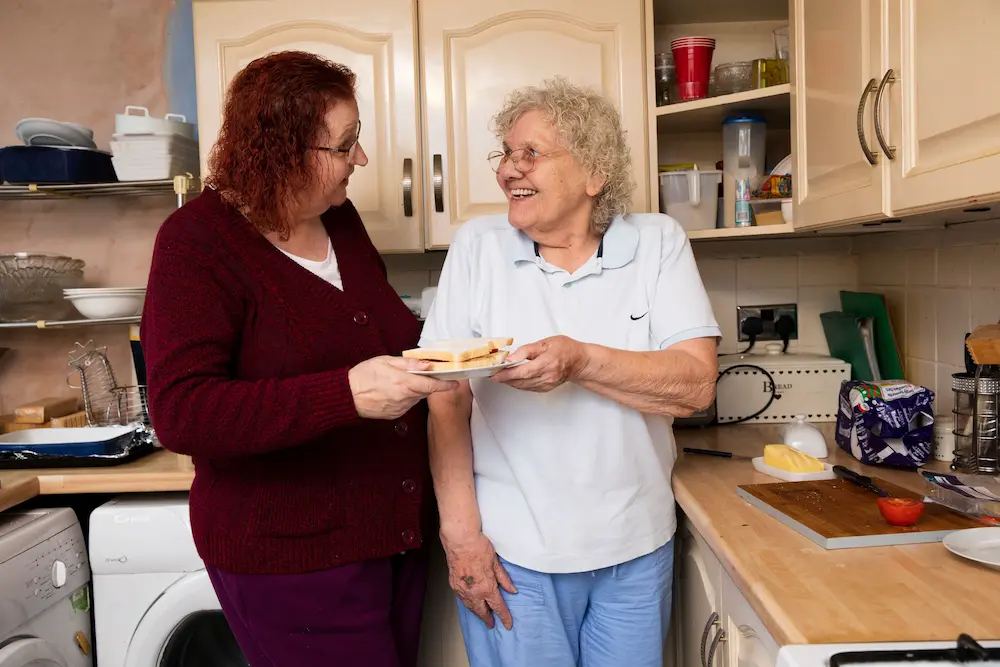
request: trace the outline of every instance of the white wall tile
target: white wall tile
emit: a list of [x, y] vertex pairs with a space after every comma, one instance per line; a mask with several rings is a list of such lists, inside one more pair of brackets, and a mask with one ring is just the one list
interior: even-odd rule
[[798, 257], [763, 257], [740, 259], [737, 263], [737, 288], [739, 292], [776, 288], [795, 288], [798, 283]]
[[738, 325], [736, 309], [737, 304], [735, 289], [729, 289], [708, 291], [708, 295], [717, 321], [721, 329], [722, 337], [719, 348], [719, 352], [724, 354], [737, 352], [739, 348], [738, 335]]
[[963, 343], [965, 335], [970, 329], [971, 295], [968, 289], [937, 288], [936, 293], [935, 319], [936, 325], [936, 342], [937, 352], [935, 360], [939, 362], [955, 366], [963, 364]]
[[964, 371], [964, 366], [954, 366], [938, 363], [937, 368], [935, 397], [934, 408], [935, 415], [950, 415], [954, 407], [954, 394], [951, 388], [952, 384], [951, 375], [955, 373]]
[[1000, 246], [987, 244], [973, 247], [969, 249], [971, 264], [971, 284], [973, 288], [1000, 287]]
[[966, 288], [970, 287], [971, 265], [971, 252], [972, 248], [964, 246], [943, 248], [938, 251], [938, 276], [937, 285], [941, 287], [962, 287]]
[[971, 320], [970, 324], [972, 328], [984, 324], [995, 324], [1000, 322], [1000, 290], [994, 289], [973, 289], [971, 293]]
[[867, 285], [905, 286], [907, 277], [906, 266], [906, 255], [902, 252], [889, 250], [859, 255], [858, 285]]
[[773, 305], [797, 303], [798, 295], [798, 291], [795, 286], [784, 288], [764, 288], [747, 290], [737, 289], [737, 303], [741, 306], [766, 305]]
[[908, 251], [905, 256], [907, 282], [907, 286], [933, 286], [937, 284], [937, 259], [935, 250], [922, 249]]
[[799, 257], [798, 285], [803, 286], [839, 286], [852, 288], [858, 284], [858, 274], [859, 258], [854, 255], [819, 255], [821, 256]]
[[729, 291], [735, 293], [736, 283], [736, 259], [715, 259], [708, 258], [695, 260], [704, 285], [707, 291]]
[[931, 362], [936, 361], [935, 290], [920, 287], [906, 289], [906, 322], [907, 334], [906, 353], [908, 357], [920, 359]]
[[906, 378], [909, 382], [926, 387], [937, 393], [937, 363], [921, 359], [909, 358], [906, 365]]
[[804, 286], [799, 288], [798, 314], [799, 324], [799, 346], [801, 350], [827, 355], [829, 350], [820, 318], [820, 313], [841, 310], [840, 295], [840, 287], [820, 287]]

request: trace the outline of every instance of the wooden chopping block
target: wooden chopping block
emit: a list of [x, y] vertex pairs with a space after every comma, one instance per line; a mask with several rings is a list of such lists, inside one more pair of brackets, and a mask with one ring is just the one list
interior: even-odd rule
[[30, 424], [41, 425], [56, 417], [62, 417], [78, 411], [78, 397], [47, 397], [15, 408], [15, 421], [19, 424]]
[[17, 423], [14, 414], [8, 414], [6, 415], [0, 415], [0, 434], [11, 433], [24, 430], [36, 428], [49, 428], [51, 424], [47, 422], [43, 424], [25, 424]]
[[53, 428], [70, 428], [87, 427], [89, 424], [86, 411], [80, 411], [61, 417], [53, 417], [48, 424]]
[[979, 325], [966, 340], [966, 346], [974, 362], [979, 365], [1000, 365], [1000, 324]]

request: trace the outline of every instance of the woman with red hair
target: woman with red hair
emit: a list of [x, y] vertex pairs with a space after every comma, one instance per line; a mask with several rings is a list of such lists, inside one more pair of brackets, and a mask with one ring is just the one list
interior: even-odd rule
[[352, 71], [307, 52], [281, 52], [253, 61], [231, 82], [204, 192], [170, 216], [159, 231], [154, 250], [141, 333], [147, 365], [151, 421], [165, 449], [192, 456], [196, 472], [189, 500], [193, 537], [237, 641], [253, 667], [295, 667], [356, 664], [371, 667], [415, 666], [427, 564], [421, 544], [428, 534], [431, 487], [428, 476], [425, 396], [455, 385], [406, 372], [421, 366], [398, 355], [418, 342], [420, 325], [387, 283], [385, 267], [346, 192], [349, 176], [369, 161], [359, 141], [361, 129]]

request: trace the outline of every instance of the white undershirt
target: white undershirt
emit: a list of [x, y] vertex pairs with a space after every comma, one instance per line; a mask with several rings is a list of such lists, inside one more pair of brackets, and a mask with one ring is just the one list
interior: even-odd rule
[[317, 261], [306, 259], [290, 253], [278, 248], [283, 254], [304, 268], [343, 292], [343, 284], [335, 252], [332, 245], [332, 241], [328, 239], [328, 244], [327, 257], [322, 261]]

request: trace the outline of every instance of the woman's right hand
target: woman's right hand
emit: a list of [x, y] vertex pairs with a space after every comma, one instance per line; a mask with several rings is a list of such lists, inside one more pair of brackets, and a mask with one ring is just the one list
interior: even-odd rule
[[494, 627], [494, 613], [498, 616], [506, 629], [511, 630], [513, 623], [512, 616], [500, 592], [501, 588], [511, 594], [516, 594], [517, 590], [499, 559], [490, 540], [481, 531], [467, 537], [461, 537], [441, 535], [449, 569], [449, 583], [464, 605], [484, 622], [489, 629]]
[[407, 370], [421, 370], [427, 367], [427, 362], [418, 360], [387, 356], [378, 356], [360, 363], [349, 370], [348, 377], [358, 415], [364, 418], [390, 420], [399, 418], [418, 402], [433, 393], [453, 390], [459, 386], [457, 382], [442, 381], [426, 376], [411, 374]]

